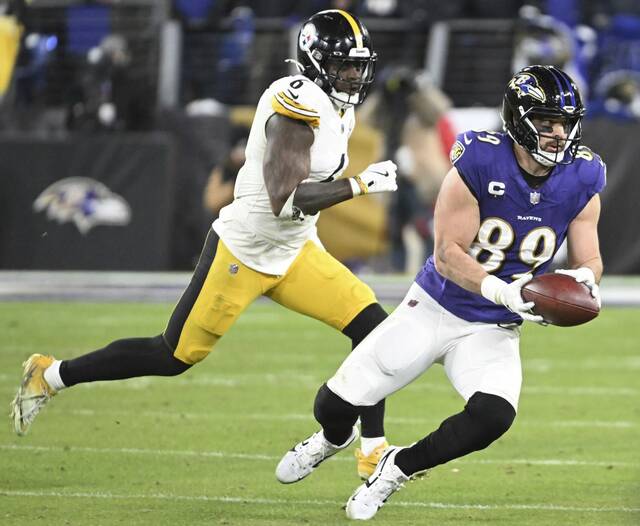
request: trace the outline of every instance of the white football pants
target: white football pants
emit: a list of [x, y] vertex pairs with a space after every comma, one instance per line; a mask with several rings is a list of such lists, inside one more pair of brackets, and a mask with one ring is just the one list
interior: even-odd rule
[[497, 325], [478, 322], [469, 322], [455, 316], [441, 306], [417, 284], [413, 283], [401, 304], [353, 350], [327, 384], [332, 391], [346, 401], [357, 406], [371, 406], [407, 385], [423, 373], [435, 362], [443, 364], [447, 375], [453, 386], [466, 402], [476, 391], [503, 397], [517, 410], [522, 378], [519, 350], [520, 327], [504, 328]]

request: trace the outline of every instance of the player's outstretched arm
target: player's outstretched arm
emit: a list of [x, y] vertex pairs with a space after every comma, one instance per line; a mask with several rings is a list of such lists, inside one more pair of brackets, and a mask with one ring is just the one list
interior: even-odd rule
[[396, 190], [396, 165], [390, 161], [370, 165], [364, 172], [353, 178], [321, 183], [311, 182], [301, 184], [310, 174], [310, 149], [314, 140], [313, 130], [306, 123], [280, 115], [274, 114], [267, 123], [266, 128], [267, 141], [263, 167], [265, 183], [274, 215], [281, 217], [298, 217], [302, 214], [314, 214], [321, 210], [362, 194]]
[[326, 183], [309, 183], [301, 184], [296, 191], [294, 205], [299, 207], [304, 213], [313, 214], [323, 209], [356, 196], [371, 193], [389, 192], [397, 190], [396, 175], [397, 167], [391, 160], [372, 164], [364, 171], [354, 177]]
[[316, 183], [312, 182], [301, 184], [296, 188], [293, 205], [298, 208], [305, 214], [313, 215], [319, 211], [349, 199], [353, 197], [351, 188], [347, 180], [340, 179], [335, 181], [323, 183]]

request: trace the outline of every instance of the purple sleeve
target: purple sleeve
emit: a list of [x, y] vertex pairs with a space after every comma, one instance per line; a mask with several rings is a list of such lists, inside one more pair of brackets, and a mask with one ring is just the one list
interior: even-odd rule
[[598, 176], [595, 187], [595, 192], [593, 193], [599, 193], [605, 188], [606, 184], [606, 164], [602, 161], [601, 168], [599, 171]]
[[585, 192], [588, 199], [601, 192], [606, 185], [606, 165], [598, 155], [588, 149], [584, 148], [590, 154], [593, 156], [593, 160], [579, 160], [578, 175], [580, 181], [583, 186]]

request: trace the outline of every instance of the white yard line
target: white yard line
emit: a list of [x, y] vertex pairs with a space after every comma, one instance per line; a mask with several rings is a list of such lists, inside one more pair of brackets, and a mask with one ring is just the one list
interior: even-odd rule
[[[254, 413], [230, 414], [213, 410], [206, 413], [202, 412], [162, 411], [143, 411], [80, 409], [59, 409], [63, 414], [84, 417], [99, 417], [109, 416], [123, 419], [144, 417], [153, 418], [176, 419], [211, 420], [247, 420], [252, 421], [256, 420], [269, 421], [302, 421], [313, 422], [311, 410], [307, 413], [272, 414]], [[640, 427], [640, 422], [626, 421], [578, 420], [531, 420], [519, 418], [515, 421], [518, 426], [551, 427], [576, 427], [580, 428], [589, 427], [620, 429], [632, 429]], [[438, 425], [442, 419], [434, 418], [404, 417], [386, 416], [384, 422], [397, 425]], [[49, 413], [58, 413], [58, 408], [54, 408]]]
[[[0, 488], [0, 496], [17, 497], [43, 497], [121, 500], [149, 499], [156, 500], [217, 502], [235, 504], [279, 505], [320, 506], [342, 506], [345, 502], [326, 500], [295, 500], [260, 498], [252, 498], [244, 496], [211, 496], [207, 495], [195, 496], [190, 495], [156, 494], [157, 493], [128, 495], [103, 492], [61, 492], [39, 491], [23, 491], [9, 490]], [[544, 504], [462, 504], [435, 502], [425, 502], [393, 501], [386, 506], [399, 507], [446, 509], [501, 510], [527, 510], [573, 512], [599, 512], [636, 513], [640, 512], [640, 508], [626, 507], [585, 507]]]
[[[0, 444], [0, 450], [19, 451], [36, 451], [66, 453], [117, 454], [164, 456], [212, 458], [227, 458], [231, 459], [276, 461], [280, 460], [280, 456], [256, 454], [235, 453], [220, 451], [171, 450], [139, 448], [100, 448], [67, 446], [63, 447], [53, 446], [34, 446], [10, 444]], [[603, 467], [640, 468], [640, 463], [636, 462], [604, 461], [591, 461], [572, 459], [525, 459], [459, 459], [451, 462], [458, 464], [496, 464], [505, 465], [516, 464], [546, 466], [584, 466]], [[347, 461], [352, 462], [351, 458], [344, 456], [338, 456], [330, 460]]]
[[[172, 385], [184, 387], [196, 387], [209, 386], [213, 387], [264, 386], [280, 386], [285, 385], [308, 388], [316, 390], [327, 378], [308, 374], [302, 374], [296, 370], [282, 370], [277, 373], [219, 374], [201, 374], [185, 377], [171, 378], [153, 377], [147, 376], [112, 382], [99, 382], [83, 384], [82, 388], [88, 389], [144, 390], [154, 386], [160, 386], [164, 389], [168, 382]], [[560, 386], [529, 385], [525, 383], [522, 390], [523, 394], [530, 395], [606, 396], [618, 396], [631, 397], [640, 395], [640, 390], [634, 387]], [[414, 391], [455, 392], [453, 387], [444, 383], [437, 384], [420, 380], [405, 387], [404, 390]], [[0, 384], [8, 383], [17, 385], [18, 376], [1, 373], [0, 378]]]

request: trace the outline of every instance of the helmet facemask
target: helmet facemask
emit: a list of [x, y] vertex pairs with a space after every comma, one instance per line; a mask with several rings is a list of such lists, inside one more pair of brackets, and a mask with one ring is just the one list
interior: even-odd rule
[[[526, 110], [521, 105], [514, 110], [510, 108], [503, 108], [502, 114], [504, 121], [504, 128], [514, 141], [522, 146], [540, 164], [547, 167], [570, 164], [574, 161], [581, 139], [581, 123], [584, 111], [574, 114], [563, 111], [552, 110], [542, 107], [532, 107]], [[534, 123], [534, 119], [540, 119], [563, 120], [566, 137], [559, 138], [551, 133], [539, 130]], [[551, 139], [555, 141], [555, 151], [545, 151], [540, 144], [541, 139]], [[507, 106], [509, 102], [505, 100], [503, 104]]]
[[314, 57], [322, 54], [318, 51], [308, 54], [312, 63], [317, 69], [316, 83], [324, 89], [337, 107], [344, 109], [361, 104], [365, 99], [368, 91], [374, 80], [377, 57], [375, 53], [371, 54], [368, 48], [361, 49], [351, 49], [349, 58], [337, 55], [331, 55], [327, 57], [320, 57], [320, 62]]
[[[331, 88], [328, 94], [337, 106], [344, 108], [361, 104], [364, 100], [374, 78], [375, 72], [376, 58], [375, 53], [373, 57], [328, 58], [323, 67], [327, 83]], [[369, 55], [369, 49], [359, 50], [353, 49], [350, 51], [366, 51]]]

